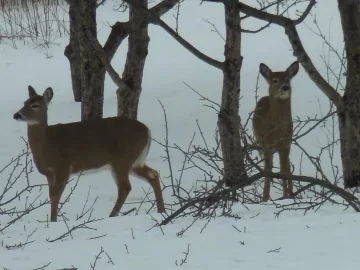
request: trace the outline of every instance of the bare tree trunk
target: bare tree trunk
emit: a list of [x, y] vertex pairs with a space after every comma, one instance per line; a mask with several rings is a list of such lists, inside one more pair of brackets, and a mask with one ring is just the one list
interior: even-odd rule
[[[127, 58], [123, 74], [123, 79], [128, 88], [120, 88], [117, 90], [118, 104], [118, 116], [126, 116], [130, 118], [137, 119], [138, 106], [141, 92], [142, 90], [142, 84], [143, 72], [148, 51], [148, 46], [150, 39], [148, 35], [148, 23], [144, 19], [144, 14], [139, 10], [130, 5], [129, 10], [129, 21], [131, 25], [130, 28], [131, 28], [128, 39], [128, 49]], [[147, 0], [136, 0], [137, 4], [147, 8]]]
[[79, 4], [79, 9], [82, 16], [82, 20], [80, 24], [79, 39], [81, 64], [82, 96], [81, 117], [82, 121], [95, 118], [102, 118], [103, 114], [104, 85], [105, 75], [105, 68], [101, 60], [94, 51], [92, 44], [88, 40], [86, 31], [90, 31], [96, 39], [97, 36], [96, 11], [97, 0], [78, 0]]
[[[118, 100], [118, 115], [126, 115], [132, 118], [137, 118], [137, 112], [140, 95], [144, 65], [148, 51], [149, 38], [147, 29], [148, 23], [141, 12], [136, 12], [132, 6], [130, 9], [130, 20], [127, 22], [116, 22], [113, 26], [110, 34], [102, 50], [100, 45], [96, 39], [96, 6], [92, 0], [88, 3], [81, 0], [65, 0], [70, 6], [70, 21], [71, 27], [70, 43], [65, 50], [64, 54], [67, 56], [70, 62], [75, 100], [83, 99], [82, 108], [82, 119], [102, 117], [104, 81], [106, 71], [105, 66], [109, 65], [118, 48], [122, 42], [130, 33], [128, 54], [124, 74], [126, 82], [126, 87], [117, 90]], [[160, 17], [177, 4], [181, 0], [164, 0], [156, 5], [151, 10], [155, 15]], [[143, 0], [137, 0], [138, 4], [147, 9], [147, 1]], [[91, 39], [86, 41], [86, 36]], [[80, 91], [87, 91], [84, 93]]]
[[79, 43], [78, 41], [79, 25], [76, 21], [75, 15], [77, 2], [73, 4], [75, 5], [70, 5], [69, 11], [70, 31], [70, 39], [69, 44], [65, 47], [64, 55], [68, 58], [70, 65], [72, 85], [73, 93], [75, 102], [81, 102], [82, 99], [81, 86], [80, 50]]
[[357, 0], [338, 0], [338, 4], [342, 25], [344, 37], [347, 62], [347, 68], [345, 94], [343, 95], [344, 107], [339, 114], [339, 121], [341, 148], [341, 153], [343, 168], [345, 187], [354, 187], [360, 185], [360, 2]]
[[83, 121], [96, 118], [102, 118], [103, 114], [104, 85], [105, 73], [105, 67], [97, 53], [94, 51], [92, 43], [89, 40], [87, 33], [91, 33], [96, 40], [97, 36], [96, 13], [97, 0], [66, 0], [70, 6], [73, 28], [76, 33], [74, 33], [73, 37], [78, 42], [79, 48], [75, 46], [76, 50], [72, 50], [68, 49], [68, 54], [72, 53], [76, 56], [73, 59], [76, 70], [72, 71], [77, 77], [75, 82], [79, 85], [81, 96], [81, 120]]
[[244, 163], [244, 153], [241, 146], [241, 141], [239, 129], [240, 122], [239, 109], [240, 85], [240, 71], [242, 63], [241, 48], [240, 16], [237, 8], [224, 4], [225, 8], [226, 37], [225, 52], [225, 59], [223, 71], [223, 83], [221, 107], [218, 119], [218, 124], [224, 163], [225, 182], [227, 186], [232, 186], [246, 179], [246, 173]]

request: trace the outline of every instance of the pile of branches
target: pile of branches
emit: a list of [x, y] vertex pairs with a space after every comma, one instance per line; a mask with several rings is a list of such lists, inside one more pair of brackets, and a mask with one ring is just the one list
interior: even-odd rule
[[[195, 132], [188, 147], [184, 149], [175, 143], [171, 144], [169, 138], [168, 122], [164, 106], [161, 104], [165, 120], [165, 138], [163, 142], [155, 140], [164, 150], [165, 154], [164, 158], [168, 164], [170, 175], [165, 178], [170, 179], [170, 185], [165, 185], [164, 191], [170, 189], [175, 201], [167, 206], [170, 210], [167, 215], [158, 225], [166, 225], [181, 217], [190, 216], [195, 218], [194, 222], [200, 218], [210, 219], [219, 215], [228, 217], [239, 218], [233, 211], [233, 206], [237, 204], [246, 207], [250, 204], [257, 204], [262, 203], [262, 181], [265, 176], [273, 177], [273, 189], [282, 190], [281, 181], [285, 176], [279, 173], [265, 173], [261, 165], [262, 161], [256, 155], [259, 148], [247, 131], [252, 114], [250, 114], [244, 125], [239, 124], [242, 136], [242, 143], [245, 150], [245, 161], [248, 178], [234, 186], [230, 187], [225, 187], [224, 175], [222, 167], [221, 145], [219, 139], [218, 130], [215, 130], [214, 142], [211, 148], [197, 120], [197, 125], [201, 140], [199, 144], [194, 143], [196, 135]], [[336, 139], [321, 150], [317, 157], [312, 157], [301, 145], [298, 141], [327, 120], [334, 116], [335, 112], [331, 109], [323, 118], [294, 119], [295, 129], [292, 144], [302, 149], [302, 156], [307, 158], [315, 168], [316, 177], [292, 174], [292, 178], [294, 189], [294, 198], [284, 201], [285, 198], [270, 199], [269, 203], [275, 205], [279, 210], [274, 213], [277, 218], [283, 211], [297, 210], [303, 210], [304, 214], [310, 210], [317, 211], [326, 203], [343, 206], [344, 209], [351, 208], [356, 212], [360, 212], [360, 200], [355, 194], [355, 190], [351, 192], [342, 188], [343, 177], [337, 173], [337, 167], [333, 164], [333, 176], [331, 180], [323, 170], [320, 161], [325, 152], [330, 153], [337, 141]], [[196, 180], [196, 187], [186, 188], [183, 180], [186, 171], [199, 171], [205, 178]], [[175, 174], [172, 162], [172, 153], [179, 153], [183, 155], [184, 159], [177, 178]], [[190, 87], [202, 100], [209, 102], [206, 106], [218, 112], [219, 105], [205, 97]], [[330, 158], [335, 158], [329, 154]]]

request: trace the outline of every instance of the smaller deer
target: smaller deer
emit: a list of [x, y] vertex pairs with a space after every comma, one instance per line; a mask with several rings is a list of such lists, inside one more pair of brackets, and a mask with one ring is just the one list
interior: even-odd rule
[[[284, 71], [273, 72], [269, 67], [262, 63], [259, 67], [261, 75], [265, 78], [269, 85], [269, 95], [261, 98], [257, 103], [254, 111], [253, 124], [255, 139], [261, 148], [260, 153], [261, 157], [264, 161], [264, 170], [265, 174], [272, 172], [273, 162], [273, 154], [279, 152], [280, 169], [280, 173], [285, 175], [286, 179], [282, 181], [283, 187], [283, 197], [293, 197], [293, 190], [291, 178], [290, 157], [291, 141], [293, 133], [293, 127], [291, 109], [291, 94], [292, 88], [290, 82], [293, 77], [299, 72], [299, 64], [296, 60]], [[271, 177], [265, 176], [265, 181], [263, 195], [263, 201], [269, 200], [270, 186], [272, 181]]]
[[30, 148], [32, 152], [34, 162], [39, 172], [47, 177], [49, 188], [49, 195], [51, 203], [51, 221], [56, 222], [59, 201], [70, 176], [76, 173], [93, 170], [110, 168], [117, 187], [117, 199], [109, 217], [117, 216], [131, 190], [131, 185], [129, 179], [130, 172], [144, 179], [151, 185], [155, 195], [158, 212], [164, 212], [165, 210], [158, 172], [146, 165], [145, 161], [149, 151], [151, 141], [149, 129], [142, 122], [124, 117], [114, 117], [62, 124], [48, 125], [47, 118], [48, 106], [53, 97], [53, 90], [49, 86], [42, 95], [38, 95], [32, 86], [28, 86], [29, 98], [24, 102], [24, 106], [13, 116], [15, 120], [27, 122], [27, 131]]

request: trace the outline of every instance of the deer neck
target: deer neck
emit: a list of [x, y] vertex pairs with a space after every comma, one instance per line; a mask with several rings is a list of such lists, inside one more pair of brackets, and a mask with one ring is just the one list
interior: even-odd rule
[[30, 141], [30, 137], [35, 139], [40, 138], [46, 135], [46, 132], [48, 125], [46, 120], [45, 120], [35, 124], [28, 124], [27, 127], [29, 139]]
[[46, 160], [47, 138], [47, 130], [48, 126], [46, 121], [38, 124], [28, 125], [28, 137], [30, 148], [32, 152], [34, 161], [39, 170], [39, 166], [43, 163], [41, 160]]
[[288, 99], [282, 99], [274, 98], [270, 97], [270, 113], [272, 117], [280, 120], [283, 119], [292, 119], [291, 110], [291, 102], [290, 98]]

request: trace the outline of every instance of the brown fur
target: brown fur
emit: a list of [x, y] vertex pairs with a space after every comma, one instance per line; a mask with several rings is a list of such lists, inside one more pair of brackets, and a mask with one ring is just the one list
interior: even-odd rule
[[[260, 72], [267, 81], [269, 85], [269, 96], [262, 97], [257, 103], [254, 111], [253, 126], [255, 138], [261, 149], [260, 153], [264, 161], [264, 169], [265, 173], [271, 173], [273, 165], [273, 154], [278, 152], [280, 161], [280, 173], [285, 174], [287, 180], [283, 180], [283, 197], [293, 196], [293, 189], [291, 180], [290, 157], [289, 159], [291, 145], [291, 141], [293, 133], [293, 127], [291, 111], [291, 86], [290, 81], [297, 73], [299, 69], [299, 65], [297, 61], [290, 65], [286, 71], [280, 72], [273, 72], [264, 64], [260, 64]], [[266, 176], [263, 195], [263, 200], [266, 201], [270, 198], [270, 186], [272, 178]]]
[[[53, 92], [51, 88], [46, 89], [43, 96], [38, 95], [33, 88], [29, 85], [29, 99], [24, 102], [24, 106], [14, 115], [15, 119], [28, 122], [28, 138], [34, 162], [39, 172], [47, 177], [49, 186], [49, 194], [51, 202], [51, 221], [56, 221], [59, 201], [64, 190], [70, 175], [92, 169], [97, 169], [109, 165], [118, 188], [118, 197], [110, 216], [117, 216], [131, 189], [131, 185], [129, 181], [129, 173], [132, 172], [145, 179], [153, 187], [157, 203], [158, 212], [164, 212], [165, 210], [158, 172], [144, 164], [150, 145], [150, 133], [148, 128], [139, 121], [123, 117], [116, 117], [53, 125], [47, 125], [47, 107], [53, 96]], [[142, 163], [135, 162], [144, 152]]]

